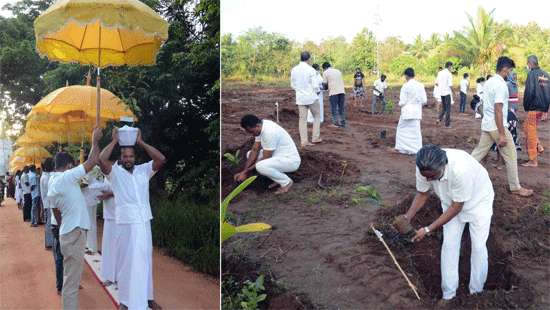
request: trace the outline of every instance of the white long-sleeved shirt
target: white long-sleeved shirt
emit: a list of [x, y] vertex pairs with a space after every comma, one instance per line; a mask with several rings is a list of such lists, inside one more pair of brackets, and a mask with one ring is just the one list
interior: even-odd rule
[[451, 72], [447, 69], [445, 68], [439, 72], [437, 76], [437, 80], [438, 88], [440, 96], [444, 96], [451, 95], [452, 80], [453, 80]]
[[296, 96], [296, 105], [309, 105], [313, 103], [318, 99], [319, 85], [317, 74], [318, 74], [315, 69], [305, 62], [301, 62], [291, 69], [291, 87], [295, 90]]
[[401, 108], [401, 112], [400, 119], [422, 119], [422, 106], [427, 103], [427, 97], [425, 89], [423, 84], [419, 82], [414, 79], [409, 79], [402, 87], [400, 91], [400, 96], [399, 105]]

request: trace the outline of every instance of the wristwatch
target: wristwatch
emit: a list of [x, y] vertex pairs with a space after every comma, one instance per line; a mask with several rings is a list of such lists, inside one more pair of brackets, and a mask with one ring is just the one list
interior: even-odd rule
[[429, 226], [425, 226], [424, 229], [427, 235], [428, 234], [432, 231], [427, 227]]

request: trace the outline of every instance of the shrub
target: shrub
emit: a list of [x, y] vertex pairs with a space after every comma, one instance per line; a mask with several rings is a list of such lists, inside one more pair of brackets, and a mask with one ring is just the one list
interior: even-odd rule
[[152, 222], [152, 228], [153, 242], [155, 246], [165, 249], [169, 255], [189, 265], [197, 271], [206, 273], [217, 277], [219, 273], [219, 225], [217, 208], [210, 205], [201, 205], [179, 198], [174, 199], [160, 198], [155, 198], [152, 203], [152, 210], [154, 218]]

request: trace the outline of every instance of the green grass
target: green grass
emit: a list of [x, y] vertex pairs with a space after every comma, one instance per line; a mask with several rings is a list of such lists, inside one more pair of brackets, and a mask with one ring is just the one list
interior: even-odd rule
[[548, 201], [547, 201], [543, 203], [543, 207], [542, 210], [543, 214], [549, 216], [550, 214], [550, 202]]
[[153, 200], [152, 205], [153, 218], [152, 227], [153, 242], [155, 246], [165, 249], [168, 255], [172, 256], [191, 266], [194, 270], [212, 275], [217, 277], [219, 273], [219, 227], [218, 210], [217, 206], [205, 205], [199, 205], [192, 202], [181, 199], [174, 199], [158, 198]]

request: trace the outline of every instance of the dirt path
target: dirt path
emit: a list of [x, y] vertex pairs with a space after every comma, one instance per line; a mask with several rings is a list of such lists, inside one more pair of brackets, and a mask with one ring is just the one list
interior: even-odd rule
[[[417, 246], [397, 243], [391, 244], [404, 268], [420, 291], [423, 301], [416, 300], [381, 245], [369, 231], [370, 222], [376, 224], [388, 234], [393, 233], [386, 227], [389, 219], [407, 208], [414, 193], [414, 157], [390, 153], [395, 141], [395, 130], [399, 116], [399, 107], [390, 115], [372, 115], [364, 110], [370, 110], [370, 102], [355, 104], [347, 96], [348, 129], [342, 130], [329, 127], [330, 113], [325, 99], [325, 121], [321, 131], [324, 143], [301, 152], [302, 162], [300, 169], [292, 176], [296, 183], [291, 193], [280, 198], [267, 194], [260, 179], [230, 207], [239, 223], [261, 221], [272, 224], [275, 228], [270, 234], [241, 235], [223, 246], [223, 265], [235, 266], [237, 261], [246, 261], [256, 268], [247, 275], [264, 274], [272, 278], [273, 282], [303, 301], [285, 307], [275, 291], [265, 307], [274, 309], [307, 308], [300, 304], [309, 303], [320, 309], [352, 309], [369, 307], [378, 309], [431, 308], [440, 296], [439, 252], [441, 239], [440, 234]], [[469, 298], [465, 293], [469, 271], [469, 241], [464, 233], [461, 266], [461, 286], [455, 307], [464, 309], [523, 308], [544, 308], [550, 306], [550, 254], [547, 236], [550, 232], [550, 217], [542, 213], [543, 204], [550, 203], [550, 155], [546, 152], [541, 156], [539, 169], [518, 168], [522, 185], [535, 189], [536, 195], [530, 199], [519, 199], [507, 193], [505, 171], [493, 167], [494, 154], [490, 155], [486, 166], [491, 176], [496, 193], [491, 235], [489, 242], [490, 272], [485, 294], [477, 298]], [[242, 156], [251, 143], [239, 128], [240, 117], [247, 113], [254, 113], [263, 118], [275, 119], [275, 102], [279, 102], [279, 120], [298, 142], [298, 116], [292, 90], [281, 88], [244, 87], [222, 89], [222, 153], [239, 149]], [[470, 113], [459, 114], [455, 103], [452, 114], [453, 128], [449, 130], [435, 126], [436, 110], [432, 107], [424, 108], [422, 124], [423, 142], [471, 151], [478, 142], [481, 124]], [[416, 219], [415, 226], [430, 224], [440, 212], [437, 200], [433, 200], [424, 213]], [[224, 162], [222, 174], [224, 196], [234, 185], [230, 176], [238, 169]], [[539, 135], [545, 146], [550, 146], [550, 122], [541, 123]], [[382, 202], [372, 200], [361, 188], [373, 186], [382, 198]], [[399, 91], [395, 88], [388, 90], [387, 98], [397, 102]], [[242, 274], [243, 270], [224, 269], [225, 275]], [[526, 159], [525, 151], [519, 153], [520, 162]]]
[[[13, 200], [9, 198], [0, 209], [0, 309], [61, 309], [61, 296], [57, 295], [55, 284], [55, 272], [52, 252], [44, 249], [44, 225], [37, 228], [31, 228], [29, 222], [23, 222], [21, 213]], [[101, 286], [93, 276], [90, 269], [85, 266], [81, 283], [83, 288], [79, 293], [80, 308], [85, 309], [116, 309]]]
[[[30, 228], [28, 223], [23, 223], [21, 215], [14, 202], [10, 198], [0, 210], [0, 309], [61, 309], [61, 299], [57, 294], [55, 288], [55, 278], [52, 252], [44, 250], [44, 225], [37, 228]], [[164, 255], [156, 248], [153, 253], [154, 271], [155, 299], [165, 309], [219, 309], [219, 288], [217, 280], [194, 271], [173, 258]], [[80, 305], [82, 309], [116, 309], [103, 289], [92, 274], [90, 268], [85, 266], [82, 279], [82, 285], [84, 289], [80, 291]], [[101, 232], [99, 238], [101, 241]]]

